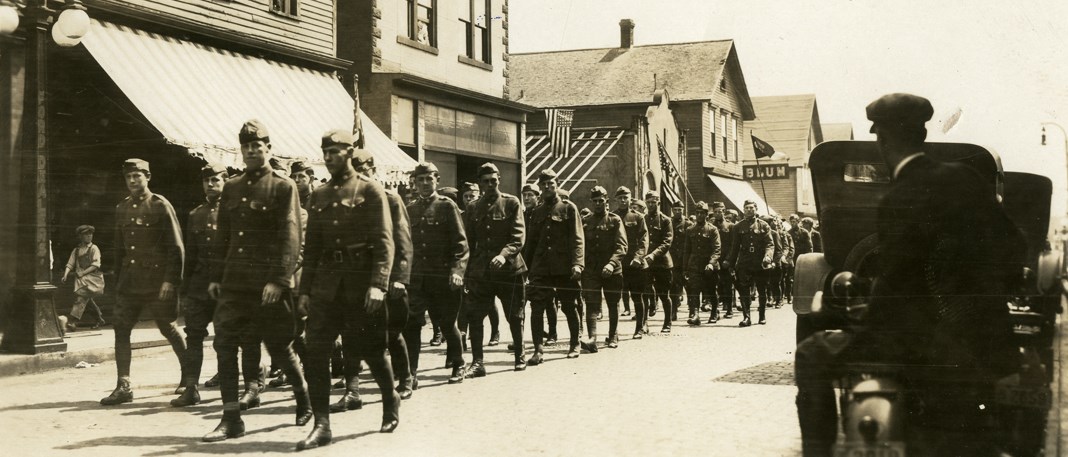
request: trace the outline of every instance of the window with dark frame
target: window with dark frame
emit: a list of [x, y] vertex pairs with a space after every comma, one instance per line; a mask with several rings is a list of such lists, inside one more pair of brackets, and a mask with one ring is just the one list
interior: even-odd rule
[[735, 152], [734, 161], [736, 164], [739, 160], [739, 144], [738, 131], [737, 118], [732, 117], [731, 122], [731, 135], [733, 139], [734, 150]]
[[299, 17], [299, 0], [271, 0], [271, 12], [292, 17]]
[[711, 142], [710, 155], [711, 157], [715, 158], [717, 154], [717, 142], [716, 133], [717, 111], [715, 106], [709, 105], [709, 126]]
[[488, 64], [492, 63], [492, 51], [490, 42], [491, 34], [491, 19], [490, 12], [492, 11], [491, 0], [469, 0], [468, 16], [459, 18], [465, 24], [466, 38], [466, 56], [471, 59], [478, 60]]
[[436, 32], [437, 32], [436, 21], [437, 0], [407, 0], [408, 30], [408, 38], [422, 44], [433, 47], [437, 47]]

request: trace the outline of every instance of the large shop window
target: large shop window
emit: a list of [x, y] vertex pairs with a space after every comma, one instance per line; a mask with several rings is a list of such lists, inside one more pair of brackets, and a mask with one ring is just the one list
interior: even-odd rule
[[425, 147], [448, 151], [486, 155], [518, 160], [518, 127], [517, 123], [430, 104], [424, 104], [424, 123], [426, 136]]
[[400, 97], [395, 97], [396, 101], [393, 125], [394, 126], [393, 137], [401, 146], [416, 146], [416, 108], [414, 100]]

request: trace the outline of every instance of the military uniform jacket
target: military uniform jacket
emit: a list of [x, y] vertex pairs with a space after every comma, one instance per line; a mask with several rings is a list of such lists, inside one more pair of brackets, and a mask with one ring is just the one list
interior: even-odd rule
[[792, 239], [794, 247], [794, 259], [803, 254], [813, 252], [812, 240], [809, 232], [798, 226], [794, 226], [788, 231]]
[[765, 260], [772, 261], [775, 254], [775, 245], [769, 224], [757, 218], [743, 220], [734, 225], [733, 229], [732, 246], [730, 250], [730, 263], [735, 269], [758, 270], [764, 268], [762, 264]]
[[627, 241], [622, 219], [618, 215], [606, 211], [603, 215], [591, 214], [583, 219], [583, 228], [586, 245], [585, 271], [599, 274], [606, 265], [611, 265], [613, 269], [613, 275], [622, 275], [622, 261], [627, 249]]
[[390, 283], [410, 284], [411, 266], [414, 256], [411, 235], [411, 227], [406, 206], [399, 194], [392, 190], [386, 188], [385, 192], [392, 221], [394, 248], [394, 259], [390, 276]]
[[770, 234], [772, 238], [772, 243], [774, 247], [772, 257], [773, 266], [777, 266], [782, 257], [783, 253], [783, 248], [781, 239], [780, 234], [777, 230], [771, 229]]
[[[613, 212], [623, 220], [625, 230], [627, 234], [628, 250], [623, 260], [624, 267], [629, 267], [631, 261], [635, 258], [642, 259], [646, 254], [649, 248], [649, 236], [647, 227], [644, 218], [639, 214], [631, 211], [625, 208], [621, 208]], [[648, 267], [643, 264], [643, 268]]]
[[183, 283], [182, 294], [197, 299], [208, 299], [207, 288], [210, 281], [209, 272], [213, 260], [217, 258], [214, 241], [216, 237], [219, 200], [217, 197], [214, 201], [210, 200], [193, 209], [189, 214], [187, 221], [187, 227], [184, 232], [186, 253], [184, 270], [186, 279]]
[[714, 221], [714, 224], [720, 232], [721, 250], [720, 260], [721, 262], [730, 258], [730, 250], [733, 244], [733, 229], [735, 224], [730, 222], [725, 219]]
[[791, 235], [785, 230], [781, 229], [777, 231], [778, 232], [782, 247], [782, 253], [780, 263], [788, 265], [793, 265], [795, 257], [793, 240]]
[[720, 233], [711, 220], [706, 220], [704, 224], [696, 223], [687, 229], [687, 271], [694, 272], [703, 272], [708, 265], [718, 265], [722, 246]]
[[214, 263], [211, 272], [212, 282], [221, 282], [224, 287], [249, 292], [262, 289], [268, 282], [292, 289], [302, 242], [299, 200], [295, 183], [286, 176], [265, 166], [256, 170], [247, 170], [242, 174], [227, 181], [221, 194], [216, 247], [216, 252], [224, 256]]
[[685, 258], [687, 241], [687, 232], [691, 224], [686, 218], [675, 218], [672, 220], [673, 226], [673, 241], [669, 248], [673, 260], [676, 267], [682, 268], [686, 268], [687, 259]]
[[813, 229], [809, 232], [812, 242], [812, 252], [823, 252], [822, 235], [818, 230]]
[[435, 194], [427, 198], [420, 198], [408, 206], [408, 210], [412, 226], [412, 238], [414, 255], [411, 272], [411, 283], [413, 287], [421, 288], [426, 281], [436, 281], [447, 284], [451, 275], [464, 276], [469, 256], [468, 243], [459, 208], [449, 197]]
[[531, 223], [528, 227], [528, 234], [524, 251], [524, 258], [528, 260], [531, 276], [570, 275], [572, 267], [577, 266], [584, 268], [585, 256], [584, 235], [577, 208], [572, 202], [557, 198], [555, 201], [544, 201], [532, 211]]
[[120, 234], [116, 245], [118, 251], [115, 258], [120, 259], [119, 275], [116, 290], [119, 294], [158, 294], [162, 283], [167, 282], [180, 287], [183, 277], [184, 249], [181, 230], [172, 205], [162, 195], [147, 193], [139, 197], [128, 197], [116, 206], [116, 233]]
[[673, 232], [670, 218], [657, 211], [646, 215], [645, 220], [649, 235], [649, 247], [648, 254], [653, 257], [648, 266], [653, 269], [669, 269], [673, 267], [673, 259], [670, 249], [673, 242]]
[[315, 190], [311, 198], [300, 294], [311, 296], [318, 301], [334, 302], [338, 297], [362, 297], [368, 286], [388, 290], [395, 253], [394, 229], [386, 193], [379, 183], [356, 173], [347, 173], [341, 176], [335, 176], [325, 185]]
[[[521, 254], [526, 230], [526, 222], [522, 204], [516, 196], [504, 193], [483, 194], [480, 199], [470, 203], [464, 213], [464, 224], [471, 252], [471, 257], [467, 269], [467, 277], [482, 278], [493, 272], [500, 272], [514, 275], [527, 272], [527, 266]], [[505, 263], [499, 270], [494, 270], [490, 264], [492, 259], [499, 255], [505, 258]]]

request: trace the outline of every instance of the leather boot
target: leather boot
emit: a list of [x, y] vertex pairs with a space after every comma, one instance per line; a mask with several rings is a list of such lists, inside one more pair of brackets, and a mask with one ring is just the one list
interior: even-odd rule
[[218, 378], [218, 373], [214, 375], [207, 381], [204, 384], [205, 387], [218, 387], [220, 383], [219, 379]]
[[258, 383], [251, 383], [247, 382], [245, 385], [245, 389], [239, 399], [239, 406], [241, 411], [260, 406], [261, 402], [261, 399], [259, 395], [262, 389], [261, 385]]
[[448, 379], [448, 384], [453, 384], [462, 383], [466, 376], [464, 364], [460, 363], [455, 363], [452, 369], [452, 373]]
[[739, 323], [739, 327], [747, 327], [751, 325], [750, 315], [751, 311], [751, 303], [744, 303], [742, 306], [743, 320]]
[[327, 445], [331, 443], [332, 439], [332, 435], [328, 419], [317, 419], [312, 430], [305, 439], [297, 443], [296, 450], [305, 450]]
[[230, 438], [237, 438], [245, 435], [245, 426], [242, 419], [238, 416], [230, 417], [224, 412], [223, 418], [218, 426], [211, 432], [201, 439], [205, 442], [216, 442], [223, 441]]
[[132, 402], [133, 398], [133, 393], [128, 379], [120, 379], [117, 383], [116, 387], [110, 395], [100, 400], [101, 405], [108, 406], [116, 405], [124, 403]]
[[468, 370], [467, 376], [472, 378], [485, 377], [487, 373], [486, 372], [483, 362], [480, 360], [474, 360]]
[[382, 424], [380, 429], [380, 433], [391, 433], [396, 429], [399, 424], [399, 410], [401, 402], [399, 395], [395, 392], [391, 392], [393, 395], [387, 399], [383, 394], [383, 415]]
[[276, 388], [286, 385], [290, 384], [289, 380], [285, 373], [283, 373], [271, 380], [268, 384], [269, 387]]
[[402, 400], [406, 400], [411, 398], [414, 392], [413, 383], [414, 385], [415, 377], [416, 376], [412, 375], [403, 380], [399, 384], [396, 389]]
[[488, 343], [486, 344], [489, 346], [495, 346], [499, 344], [500, 336], [500, 332], [497, 330], [493, 330], [491, 333], [490, 339]]
[[758, 323], [760, 325], [765, 325], [766, 323], [765, 313], [763, 312], [759, 312], [758, 315], [759, 318]]
[[352, 376], [346, 383], [346, 391], [339, 401], [330, 406], [330, 411], [333, 412], [338, 413], [350, 410], [362, 409], [363, 404], [359, 392], [359, 384], [358, 377]]
[[299, 426], [305, 425], [312, 419], [313, 415], [309, 393], [305, 391], [296, 392], [295, 390], [294, 395], [296, 402], [295, 424]]
[[173, 407], [184, 407], [194, 405], [201, 401], [197, 386], [195, 382], [188, 383], [184, 392], [177, 398], [171, 400], [169, 404]]
[[517, 354], [519, 355], [515, 355], [514, 364], [514, 371], [523, 371], [527, 368], [527, 364], [525, 359], [525, 355], [521, 354]]

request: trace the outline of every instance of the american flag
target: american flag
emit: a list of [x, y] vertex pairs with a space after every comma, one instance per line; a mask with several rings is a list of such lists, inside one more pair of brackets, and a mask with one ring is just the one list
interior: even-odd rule
[[548, 133], [550, 140], [550, 149], [553, 157], [569, 157], [571, 141], [570, 134], [574, 113], [574, 109], [546, 109], [545, 112], [548, 125]]

